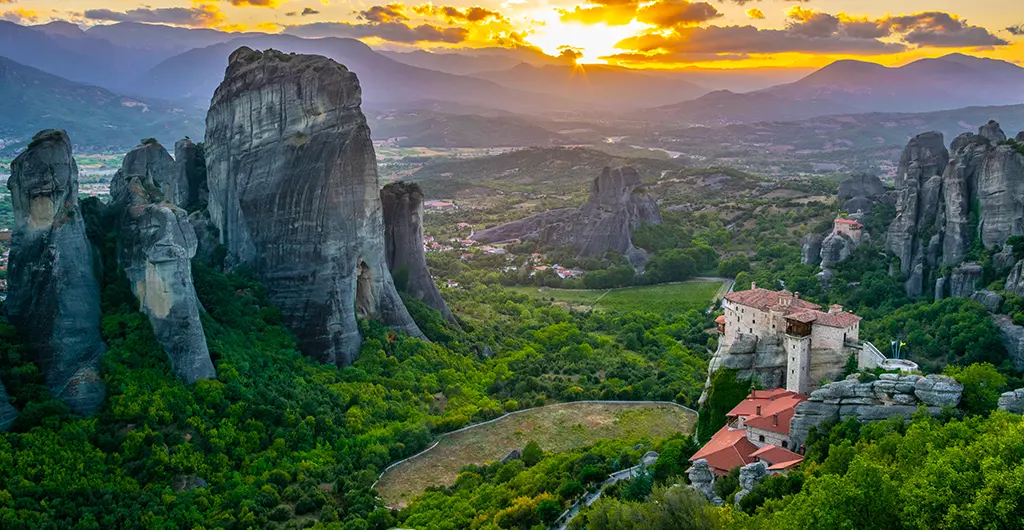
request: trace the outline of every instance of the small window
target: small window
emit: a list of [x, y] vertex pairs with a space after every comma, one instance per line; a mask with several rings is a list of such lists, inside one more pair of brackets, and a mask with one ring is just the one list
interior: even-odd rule
[[788, 442], [784, 440], [782, 442], [782, 447], [784, 448], [788, 448]]
[[764, 435], [759, 435], [759, 441], [761, 442], [765, 442], [765, 438]]
[[749, 333], [753, 334], [752, 333], [752, 330], [753, 332], [752, 328], [749, 328]]
[[756, 319], [752, 319], [752, 324], [755, 324], [756, 326]]

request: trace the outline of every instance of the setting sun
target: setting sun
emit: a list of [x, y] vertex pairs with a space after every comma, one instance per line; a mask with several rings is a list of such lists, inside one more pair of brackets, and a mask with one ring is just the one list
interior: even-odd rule
[[587, 24], [579, 22], [563, 22], [556, 11], [550, 10], [542, 10], [530, 15], [542, 23], [529, 37], [529, 41], [548, 54], [558, 56], [566, 46], [577, 50], [583, 54], [576, 62], [581, 63], [606, 63], [600, 58], [622, 51], [615, 48], [615, 44], [626, 38], [636, 34], [644, 29], [646, 25], [634, 22], [625, 25], [611, 26], [602, 23], [596, 24]]

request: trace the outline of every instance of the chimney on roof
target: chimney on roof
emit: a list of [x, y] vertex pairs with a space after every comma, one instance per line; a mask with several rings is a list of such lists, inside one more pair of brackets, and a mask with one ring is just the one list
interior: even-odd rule
[[756, 282], [751, 282], [751, 290], [755, 290], [757, 288], [756, 286]]
[[800, 298], [800, 294], [799, 292], [795, 292], [793, 296], [794, 296], [795, 299], [799, 299]]
[[843, 311], [843, 306], [837, 304], [833, 304], [829, 309], [828, 313], [831, 314], [835, 314], [839, 313]]

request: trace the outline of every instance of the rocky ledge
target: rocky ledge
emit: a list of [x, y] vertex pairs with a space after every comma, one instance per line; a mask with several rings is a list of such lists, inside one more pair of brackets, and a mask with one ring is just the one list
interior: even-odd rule
[[795, 448], [804, 443], [809, 429], [830, 420], [840, 421], [853, 417], [862, 422], [877, 421], [896, 416], [912, 416], [922, 406], [935, 415], [944, 407], [954, 407], [958, 405], [963, 392], [963, 386], [953, 378], [942, 375], [911, 375], [881, 374], [877, 380], [861, 382], [857, 373], [841, 381], [828, 384], [811, 393], [809, 400], [798, 405], [790, 425], [790, 435]]

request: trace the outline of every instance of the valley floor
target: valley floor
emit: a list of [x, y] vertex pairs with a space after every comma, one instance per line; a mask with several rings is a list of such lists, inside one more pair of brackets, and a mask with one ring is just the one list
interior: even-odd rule
[[615, 311], [683, 312], [692, 309], [702, 309], [728, 292], [731, 280], [720, 278], [706, 278], [704, 279], [658, 285], [596, 290], [539, 288], [533, 287], [506, 287], [508, 291], [527, 295], [537, 299], [549, 300], [566, 305], [573, 309]]
[[385, 471], [376, 487], [385, 506], [401, 508], [430, 486], [448, 486], [454, 484], [461, 468], [470, 464], [484, 464], [501, 459], [511, 451], [522, 448], [530, 441], [536, 441], [545, 451], [559, 453], [585, 446], [600, 440], [620, 438], [663, 438], [678, 433], [692, 433], [697, 417], [695, 412], [678, 404], [663, 402], [574, 402], [546, 406], [510, 414], [496, 420], [476, 425], [445, 435], [435, 446]]

